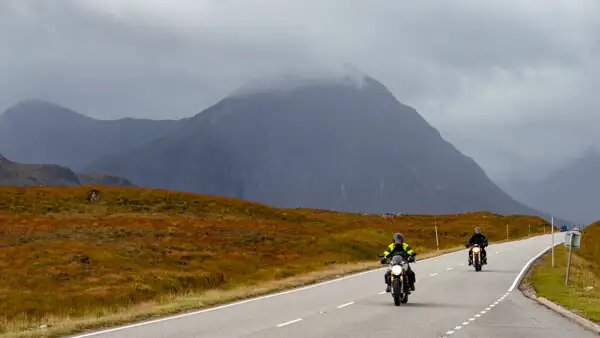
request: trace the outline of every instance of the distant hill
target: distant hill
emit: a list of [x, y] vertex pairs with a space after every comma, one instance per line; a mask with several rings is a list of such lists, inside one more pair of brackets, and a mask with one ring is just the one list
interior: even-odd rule
[[123, 186], [133, 186], [133, 184], [126, 179], [112, 174], [104, 173], [91, 173], [77, 174], [67, 167], [57, 165], [39, 164], [22, 164], [11, 161], [0, 155], [0, 186], [69, 186], [92, 185]]
[[315, 81], [293, 86], [284, 85], [278, 90], [247, 91], [227, 98], [189, 120], [176, 132], [121, 154], [107, 156], [91, 164], [87, 170], [106, 170], [128, 177], [142, 186], [163, 188], [235, 197], [282, 207], [306, 207], [348, 211], [430, 213], [458, 213], [477, 210], [483, 210], [504, 214], [541, 214], [514, 200], [494, 184], [474, 160], [464, 155], [448, 142], [412, 108], [397, 101], [385, 87], [374, 79], [366, 77], [359, 81]]
[[184, 121], [166, 120], [159, 121], [143, 119], [96, 120], [55, 104], [39, 100], [25, 100], [8, 109], [4, 114], [0, 115], [0, 153], [17, 162], [26, 163], [57, 164], [65, 166], [78, 171], [91, 161], [105, 154], [126, 151], [173, 132]]
[[77, 176], [81, 185], [92, 185], [115, 186], [134, 186], [134, 184], [127, 179], [123, 177], [110, 173], [77, 173]]
[[600, 153], [596, 150], [590, 149], [577, 159], [556, 171], [540, 182], [532, 182], [512, 181], [503, 185], [514, 197], [531, 206], [581, 223], [589, 224], [600, 219]]

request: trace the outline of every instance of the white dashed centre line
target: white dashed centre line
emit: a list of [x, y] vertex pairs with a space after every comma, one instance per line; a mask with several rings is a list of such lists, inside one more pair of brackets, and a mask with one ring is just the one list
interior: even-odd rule
[[447, 268], [446, 271], [449, 271], [455, 269], [451, 267], [449, 268]]
[[299, 318], [288, 322], [282, 323], [277, 325], [277, 327], [281, 327], [295, 323], [304, 320], [301, 318]]
[[337, 308], [343, 308], [350, 305], [354, 304], [356, 302], [348, 302], [350, 303], [346, 303], [338, 306]]
[[438, 275], [438, 273], [434, 273], [430, 275], [432, 277]]

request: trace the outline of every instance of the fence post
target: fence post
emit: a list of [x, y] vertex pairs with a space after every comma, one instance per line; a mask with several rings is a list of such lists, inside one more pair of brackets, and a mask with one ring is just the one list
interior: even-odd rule
[[438, 232], [437, 223], [434, 224], [435, 229], [436, 239], [437, 250], [439, 251], [440, 250], [439, 245], [439, 241]]

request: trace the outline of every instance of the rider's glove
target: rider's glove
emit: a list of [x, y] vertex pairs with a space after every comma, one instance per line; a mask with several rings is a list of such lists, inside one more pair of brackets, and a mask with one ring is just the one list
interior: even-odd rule
[[388, 260], [384, 257], [382, 257], [380, 261], [382, 263], [380, 264], [385, 264], [387, 261]]
[[408, 262], [414, 262], [415, 260], [415, 255], [410, 255], [408, 258]]

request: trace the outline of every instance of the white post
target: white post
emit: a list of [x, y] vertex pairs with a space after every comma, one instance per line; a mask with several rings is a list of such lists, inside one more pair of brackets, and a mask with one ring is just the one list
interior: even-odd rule
[[439, 251], [439, 240], [438, 233], [437, 224], [433, 225], [435, 226], [436, 242], [437, 246], [437, 250]]
[[531, 235], [531, 226], [532, 225], [528, 224], [528, 237], [532, 236]]
[[507, 223], [506, 225], [506, 238], [508, 241], [509, 237], [509, 227]]
[[552, 267], [555, 267], [555, 263], [554, 246], [554, 218], [552, 215], [551, 222], [551, 228], [552, 246]]

